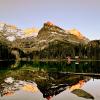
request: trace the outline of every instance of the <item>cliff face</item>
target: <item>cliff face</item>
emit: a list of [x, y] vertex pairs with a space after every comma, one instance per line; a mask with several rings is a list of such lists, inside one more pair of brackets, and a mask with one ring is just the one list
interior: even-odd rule
[[[41, 59], [42, 57], [46, 58], [47, 56], [51, 58], [56, 58], [60, 57], [61, 58], [65, 58], [66, 54], [67, 55], [75, 56], [76, 55], [76, 51], [77, 53], [79, 50], [77, 51], [76, 48], [77, 47], [80, 45], [86, 45], [89, 41], [90, 40], [83, 36], [82, 35], [79, 31], [75, 30], [70, 31], [70, 30], [67, 31], [49, 22], [45, 23], [44, 24], [44, 25], [40, 30], [37, 36], [37, 45], [35, 46], [39, 46], [37, 47], [39, 51], [40, 50]], [[78, 52], [77, 55], [79, 55]]]
[[83, 36], [82, 36], [80, 32], [76, 30], [69, 30], [67, 31], [55, 25], [51, 24], [47, 22], [47, 23], [44, 24], [44, 25], [39, 32], [37, 37], [38, 37], [39, 40], [44, 40], [51, 41], [55, 40], [66, 41], [71, 42], [73, 45], [74, 43], [77, 44], [79, 43], [86, 44], [89, 42], [89, 39], [88, 39]]

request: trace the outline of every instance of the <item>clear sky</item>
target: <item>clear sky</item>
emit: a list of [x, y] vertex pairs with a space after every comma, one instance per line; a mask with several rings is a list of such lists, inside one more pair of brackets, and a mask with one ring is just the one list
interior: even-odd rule
[[67, 30], [68, 29], [76, 28], [77, 29], [84, 35], [90, 39], [100, 39], [100, 0], [0, 0], [0, 22], [3, 22], [16, 25], [21, 28], [25, 28], [34, 27], [40, 28], [42, 27], [44, 22], [49, 21], [50, 21], [59, 26]]

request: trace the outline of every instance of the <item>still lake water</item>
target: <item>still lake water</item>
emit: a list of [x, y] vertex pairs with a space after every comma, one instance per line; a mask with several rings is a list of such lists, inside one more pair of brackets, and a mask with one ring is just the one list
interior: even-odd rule
[[[69, 64], [66, 62], [49, 62], [37, 62], [39, 61], [31, 62], [33, 61], [27, 62], [23, 61], [21, 62], [15, 62], [17, 63], [11, 62], [0, 62], [0, 100], [87, 100], [85, 99], [92, 100], [100, 100], [100, 63], [99, 61], [87, 62], [80, 62], [79, 64], [75, 62], [73, 62]], [[74, 74], [69, 74], [70, 72]], [[13, 67], [17, 67], [18, 68], [13, 68]], [[83, 75], [83, 73], [85, 74], [87, 75]], [[75, 74], [80, 73], [77, 75]], [[11, 66], [12, 68], [12, 69], [10, 68]]]

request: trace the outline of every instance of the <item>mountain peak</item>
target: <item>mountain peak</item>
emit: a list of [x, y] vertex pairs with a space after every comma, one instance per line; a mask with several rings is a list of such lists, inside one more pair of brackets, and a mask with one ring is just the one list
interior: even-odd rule
[[65, 30], [56, 25], [55, 26], [52, 22], [48, 21], [45, 23], [44, 22], [44, 27], [43, 25], [42, 30], [44, 30], [52, 32], [59, 32], [57, 33], [62, 32], [63, 32], [64, 34]]
[[37, 28], [31, 27], [33, 28], [27, 28], [23, 30], [25, 34], [26, 37], [35, 36], [36, 37], [39, 31], [39, 29]]
[[4, 27], [4, 26], [12, 29], [16, 29], [18, 28], [14, 25], [9, 24], [5, 23], [2, 23], [1, 21], [0, 26], [0, 27]]
[[68, 30], [70, 33], [80, 38], [81, 39], [85, 38], [84, 37], [78, 30], [74, 28], [75, 29]]
[[48, 21], [45, 23], [44, 24], [44, 25], [53, 26], [54, 24], [52, 22]]
[[47, 22], [45, 23], [44, 24], [44, 25], [40, 30], [38, 33], [38, 37], [37, 35], [38, 39], [39, 37], [43, 37], [44, 38], [49, 37], [49, 35], [53, 34], [51, 35], [60, 34], [65, 34], [66, 36], [66, 31], [58, 26], [55, 25], [51, 22]]

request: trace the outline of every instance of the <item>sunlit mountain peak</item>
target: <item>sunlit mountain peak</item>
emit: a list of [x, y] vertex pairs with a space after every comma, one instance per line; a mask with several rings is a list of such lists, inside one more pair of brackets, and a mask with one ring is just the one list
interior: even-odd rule
[[79, 38], [83, 38], [84, 36], [76, 29], [73, 29], [69, 30], [70, 33], [79, 37]]
[[52, 22], [48, 21], [44, 24], [50, 25], [48, 26], [53, 26], [54, 24]]
[[23, 30], [26, 36], [37, 36], [39, 29], [37, 28], [28, 28]]

